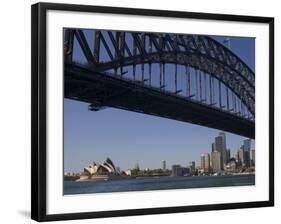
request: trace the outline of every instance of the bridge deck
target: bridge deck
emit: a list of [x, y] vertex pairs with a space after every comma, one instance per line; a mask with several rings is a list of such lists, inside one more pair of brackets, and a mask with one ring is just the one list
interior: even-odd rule
[[226, 131], [254, 139], [255, 137], [255, 122], [235, 115], [188, 98], [147, 86], [140, 82], [135, 82], [118, 77], [93, 71], [74, 64], [65, 64], [65, 74], [64, 78], [65, 92], [65, 97], [67, 98], [86, 102], [91, 104], [90, 109], [94, 111], [107, 107], [112, 107], [162, 117], [195, 124]]

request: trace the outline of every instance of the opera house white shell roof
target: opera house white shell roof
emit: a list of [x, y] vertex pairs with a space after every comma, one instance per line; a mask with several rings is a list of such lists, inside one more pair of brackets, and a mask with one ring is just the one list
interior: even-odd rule
[[84, 168], [84, 172], [88, 174], [88, 175], [101, 174], [119, 174], [119, 172], [115, 167], [111, 159], [109, 158], [107, 158], [105, 162], [103, 164], [99, 164], [95, 162], [94, 162], [90, 165], [89, 166]]

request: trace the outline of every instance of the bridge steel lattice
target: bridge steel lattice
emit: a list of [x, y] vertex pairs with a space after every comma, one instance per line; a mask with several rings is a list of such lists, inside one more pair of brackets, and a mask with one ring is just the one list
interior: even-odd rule
[[[96, 111], [108, 107], [113, 107], [187, 122], [227, 131], [255, 139], [255, 73], [236, 55], [222, 44], [208, 36], [198, 35], [115, 31], [70, 29], [64, 29], [64, 67], [65, 97], [89, 103], [89, 110]], [[75, 54], [84, 56], [84, 61], [75, 60]]]

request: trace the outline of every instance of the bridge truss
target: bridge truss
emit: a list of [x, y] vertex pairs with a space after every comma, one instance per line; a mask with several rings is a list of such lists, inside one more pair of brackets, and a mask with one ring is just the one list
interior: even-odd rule
[[109, 106], [188, 122], [228, 131], [249, 137], [254, 138], [255, 122], [255, 74], [242, 60], [229, 49], [209, 36], [197, 35], [114, 31], [96, 30], [64, 29], [65, 91], [65, 97], [90, 103], [89, 109], [95, 111]]

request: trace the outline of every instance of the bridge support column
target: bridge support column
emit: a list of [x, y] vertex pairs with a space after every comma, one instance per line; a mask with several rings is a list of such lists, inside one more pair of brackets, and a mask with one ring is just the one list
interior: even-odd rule
[[[145, 36], [143, 32], [141, 35], [141, 40], [142, 44], [144, 47], [145, 49]], [[142, 73], [142, 77], [141, 77], [143, 84], [144, 82], [144, 63], [142, 63], [141, 66]]]
[[177, 65], [176, 63], [174, 69], [175, 69], [174, 73], [175, 71], [174, 76], [174, 80], [175, 88], [175, 92], [176, 94], [178, 90], [177, 85]]
[[200, 96], [200, 102], [202, 102], [202, 83], [201, 72], [199, 68], [199, 82]]
[[210, 74], [209, 77], [209, 84], [210, 98], [210, 105], [214, 104], [213, 103], [212, 90], [212, 79]]
[[[151, 62], [149, 62], [149, 85], [151, 85], [151, 77], [152, 79], [151, 75], [152, 71], [151, 65], [152, 67]], [[151, 55], [152, 51], [152, 41], [150, 37], [149, 39], [149, 52]]]
[[151, 74], [152, 70], [151, 67], [151, 63], [149, 63], [149, 85], [151, 85], [151, 77], [152, 79]]
[[236, 112], [235, 109], [235, 96], [233, 92], [232, 93], [232, 109], [234, 113]]
[[[136, 44], [135, 39], [134, 37], [133, 40], [133, 56], [136, 56], [137, 52]], [[133, 79], [136, 80], [136, 66], [137, 65], [133, 64]]]
[[136, 65], [134, 63], [133, 68], [133, 79], [135, 82], [136, 78]]
[[221, 82], [219, 81], [218, 85], [219, 83], [219, 107], [222, 108], [222, 104], [221, 93]]
[[95, 31], [94, 47], [94, 57], [96, 61], [96, 63], [99, 63], [100, 53], [100, 41], [101, 31]]
[[195, 70], [195, 78], [196, 86], [195, 84], [196, 89], [196, 93], [195, 94], [197, 95], [195, 96], [198, 101], [198, 94], [199, 96], [198, 91], [198, 72], [196, 68]]
[[165, 63], [163, 63], [163, 84], [162, 82], [163, 86], [163, 89], [165, 89], [166, 82], [165, 81]]
[[141, 71], [142, 77], [141, 78], [143, 83], [144, 81], [144, 63], [142, 63], [141, 66]]
[[238, 97], [237, 102], [238, 100], [238, 114], [240, 117], [241, 113], [241, 101]]
[[227, 106], [226, 104], [227, 108], [228, 113], [229, 111], [229, 91], [227, 87], [225, 85], [226, 93], [226, 102]]
[[215, 80], [212, 76], [212, 91], [213, 101], [213, 105], [217, 104], [216, 103], [215, 93], [214, 80]]
[[[116, 32], [115, 35], [116, 46], [115, 51], [115, 60], [118, 60], [119, 56], [119, 51], [120, 45], [119, 47], [120, 41], [119, 42], [120, 32]], [[113, 70], [115, 70], [115, 74], [116, 76], [118, 75], [118, 71], [117, 67]]]
[[206, 104], [207, 101], [207, 82], [206, 78], [207, 76], [205, 72], [204, 73], [204, 93], [205, 91], [204, 96], [204, 100]]
[[163, 86], [162, 81], [162, 75], [163, 77], [162, 72], [163, 63], [161, 61], [159, 65], [160, 73], [160, 88], [161, 90]]
[[190, 97], [190, 70], [189, 66], [185, 66], [186, 80], [186, 96], [189, 97]]

